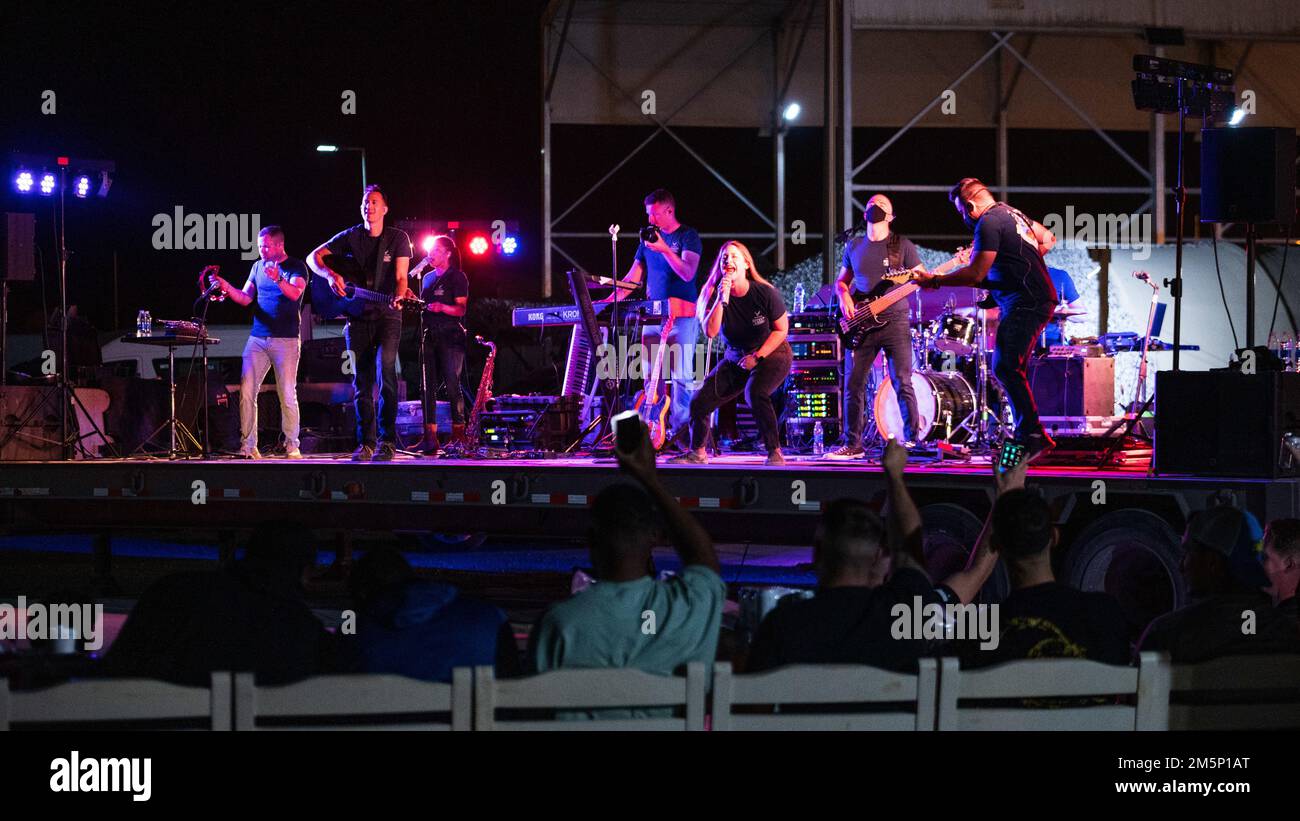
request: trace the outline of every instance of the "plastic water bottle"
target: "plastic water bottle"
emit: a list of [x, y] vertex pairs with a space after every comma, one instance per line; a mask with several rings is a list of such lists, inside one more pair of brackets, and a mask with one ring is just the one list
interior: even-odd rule
[[152, 335], [152, 321], [150, 311], [143, 309], [139, 311], [137, 318], [137, 326], [136, 333], [137, 337], [146, 337]]
[[824, 451], [824, 432], [823, 425], [821, 420], [816, 420], [813, 426], [813, 454], [817, 456], [823, 455]]
[[795, 288], [794, 295], [794, 313], [798, 314], [804, 312], [806, 300], [806, 293], [803, 283], [798, 283]]

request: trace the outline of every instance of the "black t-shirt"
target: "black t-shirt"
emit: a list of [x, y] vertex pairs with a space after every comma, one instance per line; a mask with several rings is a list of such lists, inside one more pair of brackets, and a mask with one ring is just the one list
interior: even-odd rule
[[1084, 658], [1108, 664], [1126, 665], [1131, 657], [1127, 623], [1118, 602], [1106, 593], [1079, 591], [1056, 581], [1013, 590], [999, 608], [999, 641], [996, 648], [981, 651], [978, 640], [968, 640], [958, 643], [963, 667], [987, 666], [1014, 660], [1056, 657]]
[[[864, 236], [850, 241], [845, 248], [841, 264], [853, 274], [853, 289], [856, 294], [879, 296], [898, 285], [887, 284], [882, 287], [882, 276], [891, 268], [888, 250], [890, 236], [881, 241], [873, 241]], [[919, 254], [914, 244], [907, 237], [898, 236], [899, 267], [910, 269], [921, 264]], [[900, 300], [887, 308], [882, 314], [886, 316], [906, 316], [909, 312], [908, 300]]]
[[1058, 301], [1058, 297], [1032, 231], [1032, 221], [1020, 211], [1004, 203], [997, 203], [983, 214], [976, 224], [972, 249], [972, 258], [984, 251], [995, 251], [997, 255], [982, 285], [990, 291], [1003, 315], [1017, 308], [1033, 311], [1044, 316], [1050, 315]]
[[[435, 302], [450, 306], [456, 304], [457, 297], [468, 297], [469, 291], [468, 278], [462, 270], [453, 269], [443, 272], [440, 276], [432, 270], [425, 274], [422, 281], [420, 297], [427, 302]], [[463, 330], [462, 317], [451, 316], [443, 313], [426, 313], [426, 322], [429, 328], [440, 330], [455, 328]]]
[[863, 664], [903, 672], [915, 672], [918, 658], [928, 655], [933, 643], [922, 638], [894, 639], [891, 632], [897, 617], [890, 611], [899, 603], [911, 608], [919, 596], [923, 607], [930, 604], [943, 605], [944, 599], [922, 572], [912, 567], [904, 567], [895, 571], [887, 582], [877, 588], [855, 587], [821, 588], [812, 599], [785, 598], [762, 622], [749, 655], [747, 669], [754, 672], [792, 664], [845, 663]]
[[722, 327], [722, 333], [727, 345], [726, 359], [735, 361], [759, 348], [774, 329], [775, 322], [787, 313], [780, 291], [771, 286], [750, 279], [748, 290], [742, 297], [733, 292], [724, 308]]
[[[1289, 612], [1279, 607], [1273, 607], [1270, 596], [1258, 591], [1245, 591], [1211, 596], [1159, 617], [1150, 624], [1139, 641], [1138, 652], [1168, 652], [1173, 663], [1195, 663], [1222, 656], [1235, 655], [1300, 652], [1300, 632], [1297, 628], [1293, 597]], [[1253, 633], [1242, 632], [1244, 611], [1254, 611], [1255, 621]]]
[[[396, 265], [397, 259], [411, 256], [411, 246], [409, 235], [397, 228], [386, 227], [379, 237], [372, 237], [364, 224], [358, 224], [337, 234], [325, 244], [331, 253], [352, 261], [359, 268], [358, 277], [353, 283], [363, 288], [392, 296], [397, 294]], [[391, 310], [386, 303], [376, 303], [366, 305], [364, 316], [370, 318]]]

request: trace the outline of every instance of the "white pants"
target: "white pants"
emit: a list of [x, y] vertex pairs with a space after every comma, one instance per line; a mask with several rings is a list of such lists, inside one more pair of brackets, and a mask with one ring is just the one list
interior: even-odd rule
[[291, 451], [299, 447], [300, 418], [296, 390], [297, 375], [301, 349], [301, 338], [266, 338], [250, 336], [243, 353], [240, 395], [241, 448], [245, 451], [252, 451], [257, 445], [257, 401], [260, 387], [270, 369], [274, 367], [276, 387], [280, 403], [282, 431], [286, 440], [286, 450]]

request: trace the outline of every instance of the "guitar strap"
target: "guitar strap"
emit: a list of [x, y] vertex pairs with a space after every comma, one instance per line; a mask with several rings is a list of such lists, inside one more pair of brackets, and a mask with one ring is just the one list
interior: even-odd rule
[[887, 242], [887, 247], [888, 267], [891, 269], [897, 269], [902, 267], [901, 245], [901, 237], [897, 233], [891, 232], [888, 237]]

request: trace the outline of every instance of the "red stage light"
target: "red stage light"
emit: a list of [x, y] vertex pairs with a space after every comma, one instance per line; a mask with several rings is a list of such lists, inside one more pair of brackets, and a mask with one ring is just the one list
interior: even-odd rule
[[422, 240], [421, 247], [426, 255], [430, 254], [435, 244], [435, 234], [429, 234]]
[[486, 253], [489, 247], [489, 242], [483, 235], [477, 235], [470, 240], [469, 247], [470, 252], [475, 255], [482, 255]]

